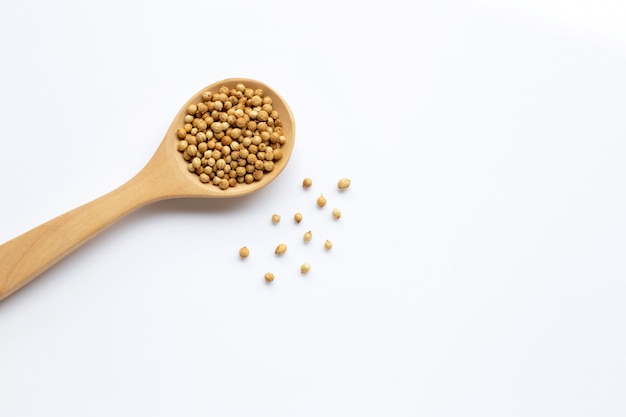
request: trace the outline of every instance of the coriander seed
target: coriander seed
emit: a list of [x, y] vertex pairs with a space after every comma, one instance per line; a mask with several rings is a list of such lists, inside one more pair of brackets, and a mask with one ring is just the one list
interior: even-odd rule
[[351, 182], [350, 179], [346, 178], [343, 178], [339, 180], [337, 185], [340, 190], [344, 190], [348, 188], [349, 187]]
[[189, 145], [187, 141], [183, 139], [184, 140], [179, 141], [178, 143], [177, 150], [180, 152], [184, 152], [188, 146]]
[[272, 222], [275, 224], [279, 223], [281, 219], [281, 216], [277, 214], [273, 214], [271, 220], [272, 218]]
[[320, 197], [318, 197], [317, 201], [317, 205], [321, 208], [325, 206], [327, 202], [327, 200], [321, 193]]
[[332, 212], [333, 217], [338, 220], [341, 216], [341, 210], [337, 208], [334, 208]]
[[[242, 183], [250, 184], [254, 182], [263, 180], [265, 174], [275, 170], [274, 162], [280, 160], [283, 154], [280, 147], [285, 144], [285, 137], [282, 128], [282, 122], [272, 104], [272, 98], [264, 95], [264, 90], [247, 88], [243, 83], [228, 86], [223, 85], [216, 91], [206, 91], [202, 93], [200, 101], [187, 106], [182, 125], [176, 130], [176, 135], [179, 140], [177, 147], [185, 161], [193, 163], [195, 170], [189, 169], [198, 175], [212, 175], [206, 171], [211, 156], [215, 161], [224, 158], [234, 171], [239, 165], [246, 166], [246, 161], [251, 165], [244, 173], [239, 170], [231, 173], [229, 168], [218, 168], [208, 182], [206, 176], [200, 178], [201, 182], [214, 184], [222, 189], [226, 189]], [[228, 185], [220, 180], [214, 180], [215, 176], [228, 180]], [[216, 152], [207, 155], [207, 149]], [[247, 161], [249, 155], [254, 155], [251, 161]], [[226, 159], [230, 154], [234, 154], [231, 159]], [[200, 158], [200, 167], [197, 161], [195, 157]]]
[[303, 263], [300, 269], [302, 274], [305, 274], [309, 272], [311, 268], [311, 267], [310, 263]]
[[295, 212], [294, 218], [295, 222], [299, 224], [302, 220], [303, 217], [301, 213], [297, 212], [296, 214]]
[[312, 238], [312, 233], [309, 229], [303, 236], [303, 239], [305, 243], [308, 243]]
[[303, 188], [310, 188], [312, 184], [312, 180], [309, 178], [305, 178], [302, 184]]
[[287, 250], [287, 246], [284, 244], [280, 244], [276, 247], [275, 252], [275, 254], [279, 255], [283, 255], [286, 251]]
[[332, 247], [333, 246], [331, 241], [330, 240], [326, 240], [324, 244], [324, 248], [327, 250], [330, 250]]
[[239, 250], [239, 254], [241, 258], [246, 258], [248, 257], [250, 252], [248, 248], [245, 246], [244, 246]]
[[274, 278], [275, 278], [273, 273], [269, 272], [266, 272], [264, 276], [266, 282], [271, 283], [269, 282], [273, 282]]

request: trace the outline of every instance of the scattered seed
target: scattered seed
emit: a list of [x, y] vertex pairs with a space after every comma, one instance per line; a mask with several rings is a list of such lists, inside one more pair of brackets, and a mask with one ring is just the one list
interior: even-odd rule
[[324, 244], [324, 248], [327, 250], [330, 250], [332, 247], [333, 246], [331, 241], [330, 240], [326, 240]]
[[284, 244], [280, 244], [276, 247], [275, 252], [275, 254], [279, 255], [283, 255], [286, 251], [287, 250], [287, 246]]
[[264, 276], [265, 279], [267, 283], [273, 282], [274, 278], [275, 278], [273, 273], [269, 272], [266, 272]]
[[327, 199], [322, 195], [319, 196], [317, 200], [317, 205], [321, 208], [325, 206], [327, 202]]
[[279, 223], [281, 219], [281, 216], [277, 214], [273, 214], [272, 217], [272, 222], [275, 224]]
[[312, 233], [311, 231], [307, 231], [304, 235], [303, 238], [304, 242], [309, 242], [312, 238]]
[[303, 217], [301, 213], [297, 212], [296, 214], [295, 212], [294, 218], [295, 222], [299, 224], [302, 220]]
[[339, 180], [337, 185], [340, 190], [344, 190], [348, 188], [349, 187], [351, 182], [350, 179], [346, 178], [343, 178]]
[[244, 246], [239, 250], [239, 254], [241, 258], [246, 258], [248, 257], [250, 252], [248, 248], [245, 246]]
[[341, 216], [341, 210], [337, 208], [334, 208], [332, 212], [332, 214], [335, 219], [339, 219]]
[[303, 181], [303, 185], [302, 183], [303, 188], [310, 188], [312, 184], [312, 180], [309, 178], [305, 178]]
[[303, 263], [300, 269], [302, 274], [305, 274], [309, 272], [311, 268], [311, 267], [310, 263]]

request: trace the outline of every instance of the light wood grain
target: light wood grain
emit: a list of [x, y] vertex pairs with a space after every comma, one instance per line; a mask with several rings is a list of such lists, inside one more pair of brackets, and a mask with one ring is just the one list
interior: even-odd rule
[[[7, 242], [0, 246], [0, 301], [25, 285], [72, 251], [127, 214], [145, 205], [159, 200], [175, 198], [224, 198], [241, 196], [257, 191], [273, 180], [285, 167], [293, 150], [295, 135], [295, 122], [289, 106], [279, 94], [268, 86], [256, 80], [237, 78], [231, 78], [207, 86], [194, 95], [179, 111], [154, 155], [138, 174], [120, 187], [101, 197], [53, 219]], [[273, 106], [279, 113], [287, 143], [282, 147], [283, 157], [275, 166], [274, 170], [266, 174], [261, 181], [250, 184], [243, 184], [223, 190], [213, 185], [201, 183], [196, 175], [187, 171], [187, 163], [176, 149], [178, 141], [175, 130], [184, 125], [187, 105], [200, 102], [202, 92], [208, 90], [215, 91], [222, 85], [233, 87], [240, 82], [253, 89], [262, 88], [273, 100]]]

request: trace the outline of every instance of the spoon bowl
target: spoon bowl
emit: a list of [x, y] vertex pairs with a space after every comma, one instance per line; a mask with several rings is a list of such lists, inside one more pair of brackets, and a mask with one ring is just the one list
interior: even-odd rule
[[[0, 301], [29, 282], [91, 238], [127, 214], [147, 204], [160, 200], [176, 198], [224, 198], [242, 196], [260, 190], [278, 176], [285, 167], [293, 151], [295, 136], [295, 122], [288, 104], [277, 92], [262, 82], [244, 78], [230, 78], [212, 84], [202, 89], [188, 100], [178, 112], [153, 156], [136, 175], [123, 185], [99, 198], [59, 216], [5, 243], [0, 246]], [[177, 130], [184, 125], [188, 106], [202, 102], [202, 93], [206, 91], [217, 91], [222, 85], [233, 89], [239, 82], [252, 89], [263, 89], [264, 95], [272, 97], [272, 106], [278, 112], [286, 142], [281, 147], [283, 157], [275, 163], [273, 170], [264, 174], [263, 178], [250, 184], [241, 183], [223, 190], [211, 183], [202, 183], [197, 175], [188, 170], [188, 163], [177, 149], [178, 142]]]
[[[164, 181], [159, 188], [164, 198], [199, 197], [207, 197], [218, 198], [242, 196], [256, 191], [265, 186], [275, 178], [284, 168], [293, 150], [295, 133], [295, 125], [293, 116], [287, 103], [277, 92], [262, 82], [250, 79], [238, 78], [231, 78], [214, 83], [202, 89], [187, 101], [175, 117], [157, 151], [144, 169], [152, 173], [164, 171], [161, 177]], [[175, 131], [185, 124], [184, 119], [187, 114], [187, 107], [202, 101], [202, 92], [207, 91], [217, 91], [222, 85], [233, 89], [239, 82], [250, 88], [255, 89], [262, 89], [266, 96], [272, 97], [272, 106], [278, 113], [282, 124], [283, 134], [287, 140], [285, 144], [281, 146], [283, 156], [272, 171], [265, 173], [263, 179], [249, 184], [242, 184], [223, 190], [211, 184], [200, 183], [197, 174], [189, 172], [187, 167], [188, 161], [184, 160], [176, 147], [179, 140]]]

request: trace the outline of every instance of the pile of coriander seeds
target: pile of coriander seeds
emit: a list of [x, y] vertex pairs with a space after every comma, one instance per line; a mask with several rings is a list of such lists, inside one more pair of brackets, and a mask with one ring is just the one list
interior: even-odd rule
[[242, 184], [248, 184], [262, 180], [263, 176], [274, 169], [274, 164], [282, 158], [281, 146], [286, 142], [278, 112], [272, 107], [272, 98], [265, 95], [262, 89], [252, 89], [239, 82], [233, 89], [222, 85], [217, 92], [205, 91], [202, 95], [202, 101], [188, 106], [183, 126], [177, 130], [178, 144], [177, 149], [188, 164], [189, 171], [198, 175], [199, 179], [202, 183], [213, 184], [223, 190]]
[[[281, 258], [288, 250], [288, 246], [283, 242], [277, 242], [274, 251], [274, 255]], [[249, 247], [244, 245], [240, 247], [238, 254], [243, 261], [251, 255]], [[341, 191], [346, 190], [350, 185], [351, 181], [346, 178], [341, 178], [337, 184], [337, 188]], [[300, 272], [303, 276], [310, 271], [312, 267], [310, 262], [305, 261], [300, 264]], [[313, 230], [308, 230], [302, 234], [303, 243], [307, 244], [313, 239]], [[325, 207], [327, 203], [327, 198], [320, 194], [316, 201], [316, 205], [321, 209]], [[264, 275], [265, 282], [270, 283], [274, 281], [276, 275], [271, 271], [266, 271]], [[334, 207], [331, 212], [332, 218], [336, 221], [341, 218], [341, 211], [338, 207]], [[303, 219], [303, 215], [300, 211], [293, 214], [293, 220], [296, 224], [300, 224]], [[282, 218], [280, 214], [276, 213], [271, 215], [271, 221], [274, 225], [280, 223]], [[323, 247], [326, 251], [330, 251], [333, 246], [331, 240], [325, 239], [323, 243]], [[306, 189], [310, 188], [313, 181], [309, 178], [305, 178], [302, 183], [302, 187]]]

